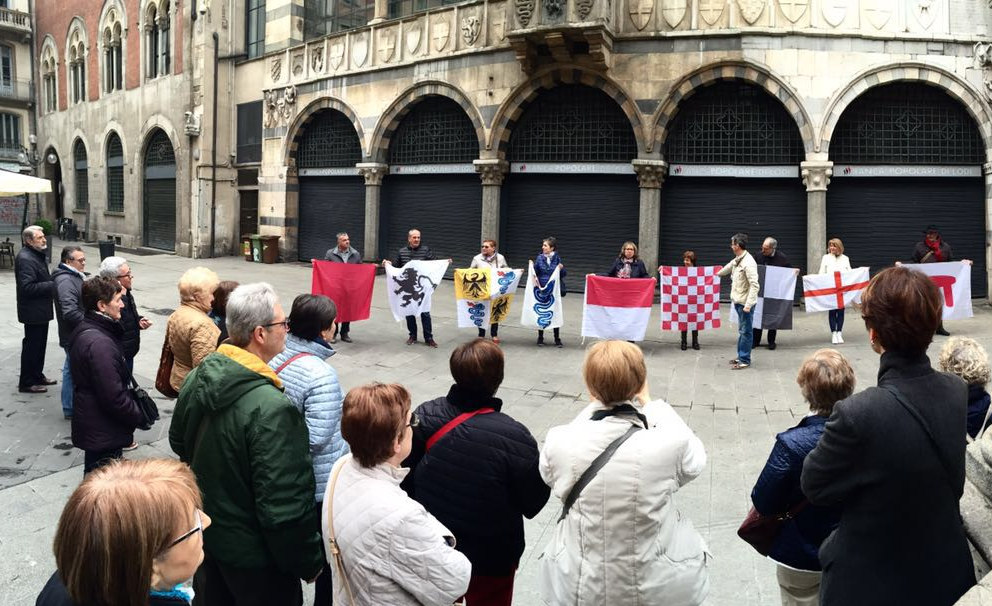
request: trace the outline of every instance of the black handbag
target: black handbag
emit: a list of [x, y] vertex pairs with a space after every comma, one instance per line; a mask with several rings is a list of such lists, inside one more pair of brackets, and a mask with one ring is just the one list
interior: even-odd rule
[[148, 392], [139, 386], [131, 374], [128, 389], [132, 397], [137, 404], [140, 411], [143, 417], [143, 421], [137, 427], [142, 430], [149, 430], [152, 426], [160, 417], [157, 405]]

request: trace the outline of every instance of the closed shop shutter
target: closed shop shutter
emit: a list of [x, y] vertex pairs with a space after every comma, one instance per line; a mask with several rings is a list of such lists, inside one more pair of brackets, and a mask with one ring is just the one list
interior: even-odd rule
[[526, 268], [528, 260], [540, 254], [542, 240], [549, 235], [556, 238], [559, 253], [567, 271], [566, 284], [569, 291], [583, 292], [586, 273], [603, 273], [609, 270], [617, 256], [624, 241], [637, 240], [639, 220], [639, 187], [635, 175], [576, 175], [515, 173], [507, 176], [502, 187], [500, 251], [513, 267]]
[[938, 226], [945, 241], [951, 245], [955, 260], [973, 259], [972, 280], [973, 297], [983, 297], [988, 293], [985, 254], [984, 186], [982, 178], [833, 178], [827, 190], [827, 238], [840, 237], [853, 266], [869, 266], [873, 274], [897, 261], [910, 262], [915, 244], [923, 239], [922, 231], [931, 223]]
[[177, 205], [175, 179], [146, 179], [144, 200], [145, 204], [144, 215], [144, 246], [171, 251], [175, 249], [176, 221], [176, 209]]
[[365, 189], [364, 180], [358, 176], [349, 177], [335, 176], [331, 177], [300, 177], [299, 182], [299, 260], [308, 262], [312, 259], [323, 259], [326, 251], [336, 245], [336, 233], [347, 232], [353, 248], [363, 254], [365, 221]]
[[468, 267], [472, 257], [479, 252], [481, 241], [480, 236], [482, 193], [482, 185], [478, 174], [394, 175], [384, 177], [380, 215], [380, 256], [392, 260], [399, 248], [406, 246], [408, 230], [416, 228], [421, 230], [423, 243], [429, 246], [438, 259], [453, 258], [453, 263], [448, 273], [449, 278], [454, 267]]
[[[659, 259], [660, 265], [681, 265], [683, 250], [694, 250], [699, 266], [722, 265], [734, 258], [729, 244], [732, 236], [739, 232], [749, 234], [748, 250], [757, 259], [761, 254], [760, 247], [765, 237], [771, 236], [778, 240], [779, 249], [788, 257], [793, 266], [805, 273], [806, 255], [807, 194], [800, 179], [791, 179], [670, 177], [665, 180], [661, 194], [661, 236]], [[722, 280], [722, 298], [729, 298], [730, 278]]]

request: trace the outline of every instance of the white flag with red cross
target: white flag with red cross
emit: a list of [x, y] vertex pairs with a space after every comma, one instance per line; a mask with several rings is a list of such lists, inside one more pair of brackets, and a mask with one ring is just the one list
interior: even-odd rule
[[803, 276], [803, 287], [807, 313], [833, 310], [846, 308], [852, 303], [860, 303], [863, 290], [867, 287], [869, 280], [869, 267], [860, 267], [849, 271], [840, 271], [824, 274], [814, 274]]
[[971, 282], [971, 264], [961, 262], [943, 262], [941, 263], [911, 264], [903, 264], [903, 266], [926, 274], [936, 284], [942, 295], [944, 304], [942, 318], [948, 320], [969, 318], [973, 316]]

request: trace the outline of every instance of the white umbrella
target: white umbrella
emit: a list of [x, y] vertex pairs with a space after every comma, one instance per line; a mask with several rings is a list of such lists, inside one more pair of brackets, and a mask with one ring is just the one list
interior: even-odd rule
[[0, 170], [0, 196], [15, 196], [27, 193], [46, 193], [52, 191], [51, 184], [49, 180], [4, 170]]

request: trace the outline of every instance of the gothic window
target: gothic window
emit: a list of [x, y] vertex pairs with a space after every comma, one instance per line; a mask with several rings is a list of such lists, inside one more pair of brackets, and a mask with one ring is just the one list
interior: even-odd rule
[[171, 73], [171, 9], [170, 2], [166, 0], [162, 4], [158, 17], [160, 51], [160, 74], [164, 75]]
[[963, 105], [938, 88], [920, 83], [900, 82], [871, 88], [853, 101], [842, 113], [830, 141], [830, 159], [836, 163], [849, 164], [915, 164], [978, 165], [983, 163], [985, 158], [984, 144], [974, 121]]
[[157, 6], [151, 2], [146, 9], [144, 26], [145, 32], [146, 72], [146, 78], [151, 79], [156, 78], [159, 74], [159, 53], [160, 43]]
[[107, 211], [124, 212], [124, 158], [122, 145], [119, 137], [116, 133], [112, 133], [108, 139], [106, 156], [107, 174]]
[[104, 20], [102, 32], [103, 58], [103, 84], [104, 94], [123, 89], [123, 46], [124, 48], [122, 18], [116, 7], [109, 10]]
[[797, 165], [806, 157], [798, 127], [781, 102], [756, 85], [738, 81], [725, 80], [703, 88], [683, 101], [671, 123], [665, 144], [665, 158], [669, 163], [751, 165]]
[[41, 58], [40, 62], [42, 82], [42, 110], [46, 113], [50, 113], [57, 110], [57, 83], [56, 74], [57, 66], [55, 45], [53, 40], [49, 36], [43, 43]]
[[470, 163], [479, 157], [479, 141], [474, 127], [462, 107], [449, 98], [441, 96], [431, 96], [418, 103], [402, 120], [391, 138], [389, 146], [389, 160], [391, 164], [407, 164]]
[[88, 206], [88, 170], [87, 153], [84, 145], [81, 140], [77, 140], [73, 149], [76, 201], [75, 209], [86, 209]]
[[518, 121], [511, 128], [508, 159], [513, 162], [631, 162], [637, 155], [637, 144], [630, 121], [615, 101], [602, 91], [582, 85], [563, 85], [542, 92], [526, 107]]
[[81, 22], [77, 22], [74, 26], [68, 40], [67, 56], [70, 96], [71, 104], [80, 103], [86, 99], [86, 45]]
[[297, 168], [338, 167], [354, 167], [361, 159], [361, 148], [355, 127], [345, 115], [335, 110], [326, 110], [321, 112], [306, 126], [297, 150]]

